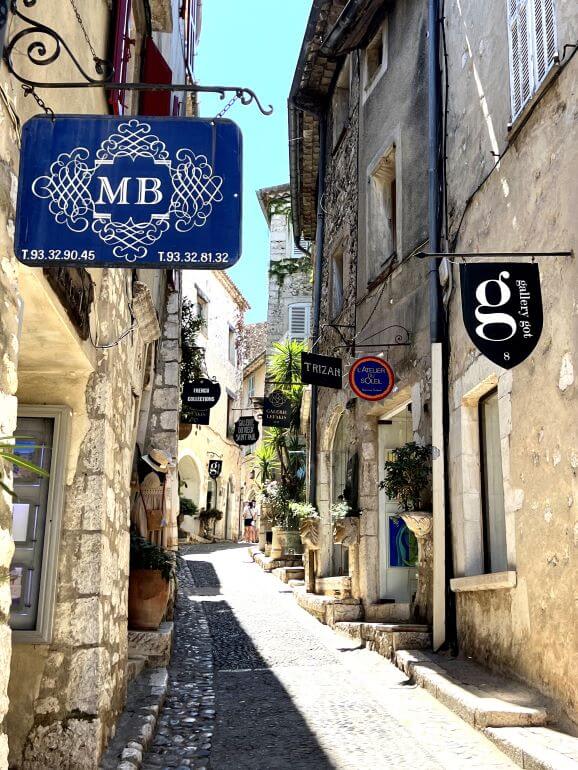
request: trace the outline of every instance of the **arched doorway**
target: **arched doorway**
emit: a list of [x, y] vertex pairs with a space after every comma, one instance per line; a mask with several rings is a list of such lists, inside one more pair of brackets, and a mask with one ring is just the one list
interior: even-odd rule
[[186, 455], [181, 458], [178, 465], [179, 479], [179, 495], [189, 499], [199, 508], [201, 507], [200, 494], [200, 475], [196, 463], [190, 455]]
[[[334, 435], [331, 450], [331, 505], [341, 502], [346, 502], [351, 505], [352, 497], [356, 497], [356, 490], [352, 489], [354, 482], [352, 477], [355, 458], [355, 447], [352, 443], [352, 438], [355, 434], [351, 421], [350, 412], [344, 411], [340, 417]], [[333, 544], [333, 575], [349, 575], [349, 548], [340, 544]]]
[[225, 539], [233, 539], [233, 523], [235, 507], [234, 490], [234, 482], [232, 477], [229, 477], [227, 484], [226, 493], [225, 511], [224, 534]]

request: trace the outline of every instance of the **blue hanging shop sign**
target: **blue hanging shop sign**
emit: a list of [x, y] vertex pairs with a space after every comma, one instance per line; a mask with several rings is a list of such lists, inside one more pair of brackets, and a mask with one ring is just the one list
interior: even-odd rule
[[15, 249], [18, 259], [26, 265], [39, 267], [66, 266], [179, 269], [228, 269], [241, 258], [242, 143], [240, 130], [233, 122], [222, 119], [86, 116], [36, 117], [28, 121], [23, 128], [16, 226]]
[[354, 361], [349, 373], [349, 381], [352, 391], [359, 397], [365, 400], [376, 401], [385, 398], [392, 390], [394, 386], [394, 374], [390, 365], [381, 358], [373, 356], [366, 356]]

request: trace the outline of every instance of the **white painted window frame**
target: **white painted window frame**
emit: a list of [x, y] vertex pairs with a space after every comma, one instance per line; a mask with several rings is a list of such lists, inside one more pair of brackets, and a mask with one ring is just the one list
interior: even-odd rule
[[[366, 48], [363, 53], [362, 80], [362, 103], [365, 103], [388, 68], [389, 44], [388, 46], [389, 29], [388, 18], [386, 17], [381, 25]], [[369, 80], [368, 74], [368, 67], [367, 52], [379, 35], [381, 35], [382, 41], [382, 62], [379, 68]]]
[[39, 590], [38, 611], [35, 630], [12, 630], [13, 643], [34, 644], [52, 644], [55, 605], [56, 601], [58, 565], [65, 487], [65, 474], [68, 457], [68, 448], [70, 436], [71, 409], [63, 405], [29, 405], [21, 404], [18, 408], [18, 416], [54, 419], [52, 454], [51, 458], [46, 520], [42, 561], [42, 572]]

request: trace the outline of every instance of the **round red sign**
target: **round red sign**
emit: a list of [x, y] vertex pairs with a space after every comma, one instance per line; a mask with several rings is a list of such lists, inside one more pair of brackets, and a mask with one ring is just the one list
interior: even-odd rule
[[394, 387], [394, 374], [390, 365], [381, 358], [373, 356], [366, 356], [354, 362], [349, 373], [349, 381], [352, 391], [360, 398], [371, 401], [377, 401], [387, 397]]

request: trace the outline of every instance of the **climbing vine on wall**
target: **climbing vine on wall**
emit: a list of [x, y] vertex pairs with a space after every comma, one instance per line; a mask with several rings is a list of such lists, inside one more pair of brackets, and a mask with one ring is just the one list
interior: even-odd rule
[[181, 331], [181, 349], [182, 353], [181, 366], [181, 382], [184, 383], [190, 382], [203, 376], [204, 364], [204, 357], [205, 349], [197, 345], [197, 335], [199, 331], [203, 326], [205, 320], [200, 316], [195, 314], [193, 307], [193, 303], [188, 298], [184, 298], [182, 306]]
[[312, 262], [311, 257], [306, 254], [301, 257], [295, 257], [278, 260], [271, 262], [269, 270], [270, 277], [275, 279], [278, 285], [282, 287], [286, 278], [296, 273], [312, 273]]

